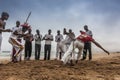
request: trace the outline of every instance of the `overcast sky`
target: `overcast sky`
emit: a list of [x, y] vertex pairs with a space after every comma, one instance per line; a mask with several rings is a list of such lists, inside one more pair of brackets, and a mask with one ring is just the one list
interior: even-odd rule
[[[93, 37], [104, 46], [107, 50], [112, 51], [120, 51], [120, 27], [120, 0], [0, 0], [0, 13], [2, 13], [4, 11], [8, 12], [10, 15], [10, 16], [7, 22], [6, 28], [11, 28], [15, 26], [16, 19], [17, 20], [18, 20], [22, 23], [24, 22], [29, 12], [31, 11], [32, 13], [28, 22], [32, 27], [33, 33], [34, 35], [36, 29], [39, 29], [41, 33], [43, 36], [47, 33], [48, 29], [52, 29], [52, 33], [55, 37], [57, 29], [58, 30], [61, 30], [61, 33], [64, 27], [70, 29], [71, 29], [75, 32], [76, 36], [79, 35], [79, 30], [84, 30], [83, 27], [85, 24], [89, 26], [89, 28], [93, 33]], [[10, 50], [11, 45], [8, 43], [9, 33], [3, 33], [3, 39], [2, 46], [2, 50]], [[99, 49], [93, 46], [93, 49]], [[53, 44], [53, 48], [55, 48], [55, 44]]]

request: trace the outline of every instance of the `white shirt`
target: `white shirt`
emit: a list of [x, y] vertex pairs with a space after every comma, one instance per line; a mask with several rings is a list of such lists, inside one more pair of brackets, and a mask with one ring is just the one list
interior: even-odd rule
[[56, 35], [55, 37], [55, 41], [58, 42], [62, 41], [63, 37], [61, 33], [60, 35]]
[[[49, 39], [47, 38], [52, 39], [53, 39], [53, 35], [52, 34], [48, 35], [50, 34], [46, 34], [45, 37], [45, 39]], [[50, 45], [51, 45], [51, 41], [53, 40], [45, 40], [45, 44]]]
[[34, 38], [35, 40], [35, 44], [41, 44], [42, 37], [41, 33], [40, 35], [36, 34], [35, 34]]
[[[64, 39], [65, 44], [70, 44], [73, 40], [75, 37], [75, 35], [66, 35], [65, 41]], [[72, 38], [71, 39], [71, 37], [72, 37]]]
[[11, 38], [18, 39], [19, 37], [19, 35], [17, 35], [13, 34], [16, 30], [18, 34], [22, 34], [22, 27], [21, 26], [19, 27], [14, 27], [12, 28], [12, 32], [10, 36]]
[[90, 36], [94, 35], [91, 33], [93, 32], [89, 30], [85, 32], [87, 33], [86, 34]]

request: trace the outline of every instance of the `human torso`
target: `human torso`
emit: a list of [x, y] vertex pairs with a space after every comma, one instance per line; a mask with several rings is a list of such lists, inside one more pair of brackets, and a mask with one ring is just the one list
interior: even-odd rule
[[35, 34], [34, 38], [35, 36], [35, 44], [41, 44], [42, 36], [41, 34], [37, 35], [39, 34]]
[[67, 35], [66, 34], [65, 43], [66, 44], [70, 44], [73, 40], [75, 37], [76, 36], [72, 33]]
[[28, 42], [32, 42], [33, 40], [33, 34], [31, 33], [27, 33], [27, 36], [25, 36], [25, 41]]
[[63, 37], [61, 33], [60, 35], [56, 35], [55, 40], [58, 44], [61, 40], [62, 42]]
[[19, 36], [21, 35], [17, 35], [13, 33], [16, 32], [19, 34], [22, 34], [22, 27], [21, 26], [19, 27], [14, 27], [12, 28], [12, 32], [10, 36], [10, 38], [19, 39], [21, 38]]
[[[47, 38], [52, 39], [53, 39], [53, 35], [51, 34], [46, 34], [45, 37], [45, 39], [49, 39]], [[51, 40], [45, 40], [45, 44], [50, 45], [51, 45]]]

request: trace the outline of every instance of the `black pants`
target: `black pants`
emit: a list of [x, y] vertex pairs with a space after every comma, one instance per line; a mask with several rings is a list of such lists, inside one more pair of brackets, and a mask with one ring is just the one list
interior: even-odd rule
[[41, 44], [35, 44], [35, 60], [39, 60], [40, 58], [41, 46]]
[[83, 59], [86, 59], [87, 55], [87, 51], [89, 51], [89, 60], [93, 59], [92, 58], [91, 45], [91, 43], [90, 42], [86, 42], [84, 45], [83, 54]]
[[25, 44], [25, 60], [26, 58], [30, 59], [32, 51], [32, 42], [28, 41], [26, 41]]
[[50, 60], [51, 49], [51, 45], [45, 45], [44, 48], [44, 60]]

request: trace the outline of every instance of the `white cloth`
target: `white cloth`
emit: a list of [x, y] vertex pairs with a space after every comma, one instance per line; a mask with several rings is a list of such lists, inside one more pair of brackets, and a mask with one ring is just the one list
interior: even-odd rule
[[[50, 34], [46, 34], [45, 37], [45, 39], [53, 39], [53, 35], [52, 34], [48, 35]], [[50, 45], [51, 45], [51, 40], [45, 40], [45, 44]]]
[[[17, 56], [20, 56], [21, 53], [22, 52], [21, 47], [22, 46], [23, 48], [23, 45], [18, 41], [16, 40], [18, 39], [10, 38], [9, 37], [9, 42], [15, 49], [17, 54], [19, 50], [20, 52]], [[14, 57], [16, 55], [15, 53]], [[21, 51], [20, 51], [20, 50], [21, 50]]]
[[72, 52], [74, 52], [75, 48], [78, 48], [79, 51], [77, 56], [77, 60], [80, 58], [82, 50], [83, 50], [84, 44], [84, 43], [78, 40], [72, 42], [71, 43], [68, 49], [63, 56], [61, 60], [62, 60], [65, 65], [71, 58], [71, 54], [74, 55], [76, 55]]
[[34, 38], [35, 40], [35, 44], [41, 44], [42, 37], [41, 33], [40, 35], [36, 34], [35, 34]]
[[2, 41], [2, 34], [0, 32], [0, 51], [1, 53], [1, 49]]

